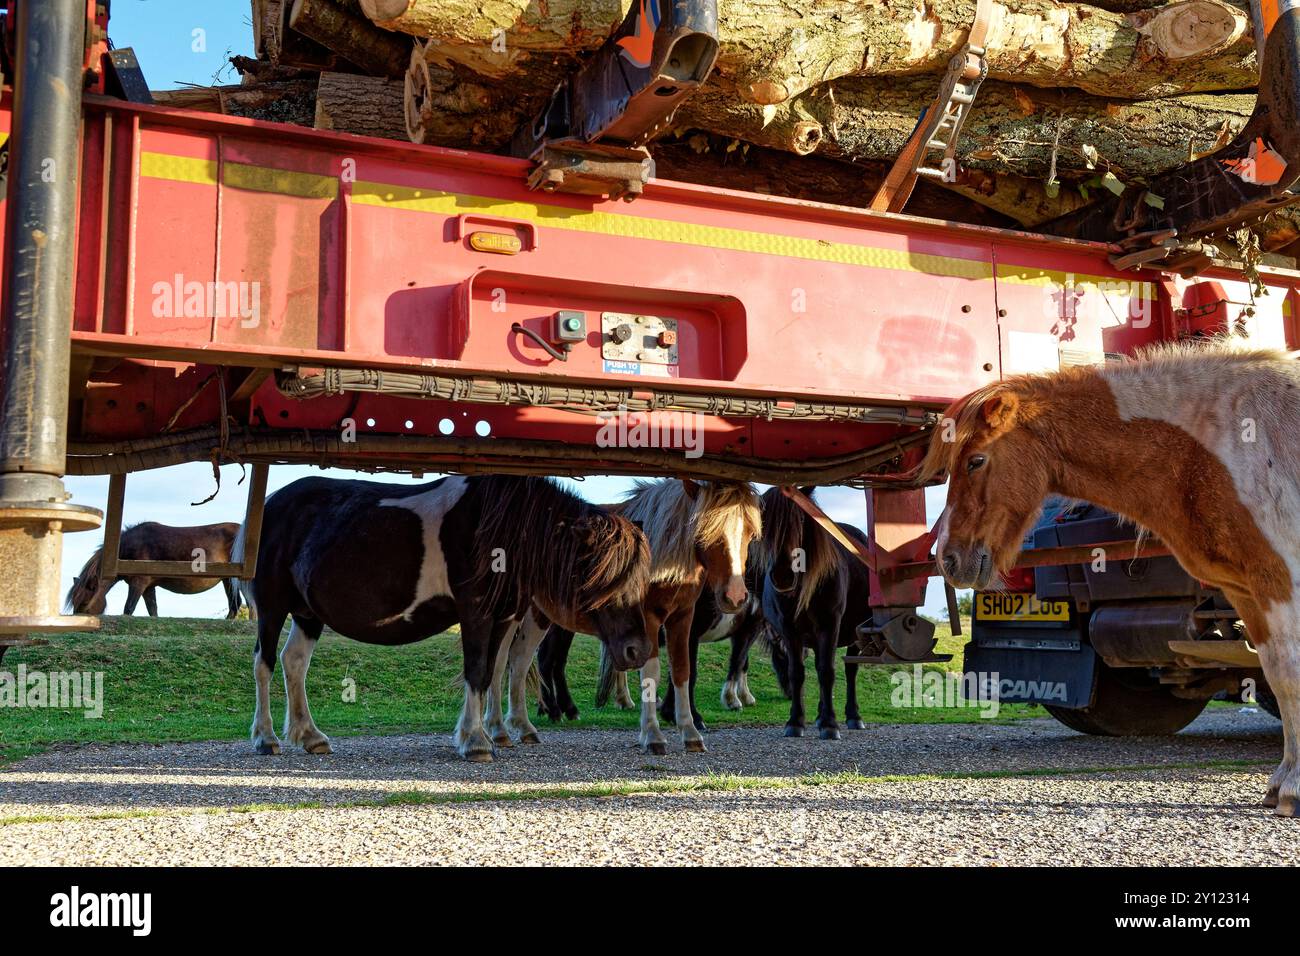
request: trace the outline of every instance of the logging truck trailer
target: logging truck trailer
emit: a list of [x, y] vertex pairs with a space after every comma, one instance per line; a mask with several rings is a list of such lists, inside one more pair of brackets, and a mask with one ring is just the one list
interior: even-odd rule
[[[1046, 236], [650, 179], [628, 190], [635, 203], [583, 191], [604, 172], [627, 175], [626, 145], [551, 140], [542, 122], [528, 130], [529, 157], [516, 158], [409, 144], [143, 104], [129, 59], [107, 47], [107, 2], [11, 0], [5, 22], [6, 67], [0, 126], [7, 154], [2, 311], [4, 355], [0, 469], [0, 647], [98, 623], [59, 609], [61, 536], [104, 527], [104, 573], [143, 571], [117, 556], [127, 475], [142, 470], [195, 461], [249, 464], [248, 542], [257, 542], [268, 465], [286, 463], [405, 472], [617, 474], [751, 480], [779, 485], [816, 513], [798, 487], [845, 483], [865, 490], [873, 614], [861, 627], [861, 662], [933, 661], [933, 625], [916, 614], [934, 567], [922, 489], [906, 477], [951, 400], [1004, 375], [1105, 361], [1151, 343], [1233, 327], [1263, 343], [1296, 347], [1300, 272], [1261, 266], [1255, 279], [1209, 253], [1199, 240], [1288, 201], [1300, 168], [1296, 11], [1274, 15], [1257, 114], [1235, 143], [1148, 187], [1164, 204], [1127, 194]], [[548, 108], [556, 129], [617, 130], [645, 101], [625, 96], [602, 127], [587, 95], [557, 96]], [[64, 475], [110, 475], [107, 514], [68, 499]], [[1266, 183], [1241, 171], [1265, 148], [1296, 166]], [[1057, 566], [1086, 559], [1076, 546], [1026, 551], [1025, 565]], [[256, 546], [238, 563], [206, 566], [205, 576], [253, 576]], [[678, 40], [680, 0], [662, 15], [665, 50]], [[893, 181], [890, 205], [906, 190], [907, 170]], [[151, 573], [192, 574], [191, 568], [149, 565]], [[645, 89], [682, 80], [656, 74]]]

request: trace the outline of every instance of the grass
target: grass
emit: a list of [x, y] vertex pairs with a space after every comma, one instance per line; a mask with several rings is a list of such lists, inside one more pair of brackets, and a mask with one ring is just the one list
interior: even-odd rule
[[[164, 742], [245, 738], [251, 721], [253, 625], [246, 621], [104, 617], [101, 631], [53, 636], [48, 646], [9, 650], [0, 668], [14, 675], [21, 663], [30, 671], [103, 671], [105, 705], [102, 719], [86, 719], [81, 710], [0, 708], [0, 762], [64, 745], [98, 742]], [[460, 691], [455, 682], [461, 667], [458, 642], [450, 634], [399, 648], [371, 647], [327, 632], [316, 652], [307, 681], [316, 723], [329, 735], [450, 732], [459, 714]], [[709, 727], [780, 725], [788, 718], [789, 702], [781, 696], [768, 662], [758, 650], [752, 656], [750, 685], [758, 704], [739, 713], [722, 709], [718, 695], [725, 676], [729, 643], [702, 646], [697, 705]], [[868, 667], [859, 671], [858, 686], [862, 718], [869, 723], [976, 722], [980, 711], [966, 708], [902, 708], [891, 705], [890, 668]], [[582, 716], [561, 726], [634, 729], [638, 721], [635, 712], [595, 708], [593, 699], [599, 647], [594, 639], [580, 636], [574, 643], [568, 678]], [[956, 655], [947, 668], [959, 666], [964, 638], [951, 636], [945, 624], [938, 626], [939, 651]], [[1033, 705], [1003, 705], [998, 723], [1044, 713]], [[283, 688], [278, 678], [273, 684], [273, 713], [278, 724], [283, 714]], [[815, 716], [816, 687], [810, 666], [804, 701]], [[842, 721], [844, 687], [841, 670], [836, 689], [837, 713]], [[354, 681], [355, 700], [343, 692]]]

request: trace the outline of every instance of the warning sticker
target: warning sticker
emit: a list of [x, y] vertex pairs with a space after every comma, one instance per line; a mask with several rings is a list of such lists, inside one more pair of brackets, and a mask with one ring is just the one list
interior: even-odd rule
[[606, 359], [603, 363], [604, 371], [608, 373], [660, 377], [678, 377], [678, 367], [658, 364]]

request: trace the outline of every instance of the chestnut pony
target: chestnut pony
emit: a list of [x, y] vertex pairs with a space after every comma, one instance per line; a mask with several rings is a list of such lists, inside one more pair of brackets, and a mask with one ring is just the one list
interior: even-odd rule
[[1284, 727], [1284, 759], [1269, 781], [1265, 804], [1284, 817], [1300, 814], [1300, 467], [1300, 354], [1250, 348], [1225, 339], [1153, 348], [1132, 361], [1015, 378], [986, 386], [951, 405], [920, 469], [920, 478], [949, 474], [948, 504], [937, 526], [936, 553], [944, 575], [953, 586], [983, 589], [1010, 566], [1044, 498], [1051, 494], [1090, 501], [1121, 514], [1157, 534], [1191, 575], [1223, 590], [1242, 619], [1279, 705]]
[[[739, 613], [751, 600], [745, 576], [750, 545], [761, 532], [761, 499], [748, 483], [667, 479], [637, 482], [625, 501], [605, 506], [607, 510], [638, 524], [649, 538], [651, 554], [650, 584], [644, 604], [649, 633], [657, 633], [662, 625], [666, 638], [674, 695], [673, 714], [686, 751], [703, 752], [706, 746], [694, 719], [690, 643], [696, 607], [704, 589], [712, 590], [717, 606], [725, 614]], [[657, 646], [641, 670], [641, 717], [640, 746], [648, 753], [665, 754], [666, 742], [659, 725], [655, 699], [661, 677]], [[548, 635], [549, 653], [539, 655], [543, 662], [541, 680], [554, 700], [568, 689], [561, 684], [571, 633], [566, 628], [552, 627]], [[630, 706], [625, 686], [602, 650], [598, 706], [612, 691]]]

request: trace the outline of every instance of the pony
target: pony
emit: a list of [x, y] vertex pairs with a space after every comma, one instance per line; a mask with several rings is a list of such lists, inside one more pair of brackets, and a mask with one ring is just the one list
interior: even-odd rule
[[460, 622], [465, 704], [453, 738], [460, 756], [473, 761], [493, 760], [492, 742], [483, 729], [483, 701], [502, 645], [533, 606], [550, 620], [599, 635], [616, 667], [639, 668], [650, 658], [658, 625], [649, 628], [642, 604], [649, 581], [650, 553], [647, 539], [631, 521], [593, 507], [549, 478], [492, 475], [448, 478], [411, 486], [315, 477], [300, 479], [277, 492], [266, 501], [256, 573], [249, 590], [259, 615], [253, 659], [256, 700], [251, 734], [254, 750], [265, 755], [281, 752], [269, 714], [269, 689], [282, 627], [291, 618], [290, 635], [282, 653], [287, 700], [284, 738], [311, 753], [331, 753], [330, 741], [313, 722], [304, 683], [314, 649], [325, 625], [346, 638], [391, 647], [423, 640]]
[[[739, 710], [757, 703], [748, 686], [749, 652], [754, 643], [763, 636], [765, 626], [759, 599], [761, 592], [761, 571], [756, 570], [755, 546], [751, 545], [745, 578], [748, 596], [738, 611], [724, 612], [713, 587], [702, 588], [693, 613], [689, 640], [691, 713], [696, 729], [703, 733], [708, 730], [694, 702], [698, 671], [699, 644], [728, 640], [731, 644], [727, 676], [719, 693], [723, 709]], [[563, 717], [576, 720], [579, 712], [568, 688], [564, 667], [572, 641], [572, 633], [556, 628], [539, 647], [537, 662], [541, 679], [538, 713], [556, 723]], [[611, 690], [602, 697], [612, 694], [619, 708], [629, 709], [633, 706], [627, 688], [626, 673], [615, 673]], [[675, 691], [671, 682], [665, 689], [659, 712], [660, 721], [676, 722]]]
[[[662, 625], [677, 702], [672, 713], [687, 752], [704, 752], [706, 748], [691, 710], [691, 670], [689, 646], [697, 601], [707, 589], [724, 613], [739, 613], [751, 597], [745, 576], [750, 545], [762, 531], [760, 499], [749, 483], [667, 479], [656, 481], [637, 481], [624, 501], [605, 506], [610, 512], [638, 522], [649, 539], [652, 558], [650, 585], [645, 602], [647, 621], [656, 635]], [[563, 674], [573, 630], [552, 626], [539, 653], [544, 712], [549, 707], [577, 716]], [[639, 744], [646, 753], [665, 754], [666, 742], [659, 727], [656, 692], [661, 674], [657, 642], [641, 673], [641, 720]], [[601, 704], [618, 685], [620, 700], [631, 706], [624, 682], [620, 680], [603, 649], [597, 703]]]
[[1300, 538], [1296, 525], [1300, 499], [1300, 354], [1246, 347], [1238, 340], [1222, 339], [1203, 344], [1183, 343], [1150, 348], [1132, 360], [994, 382], [956, 401], [946, 412], [948, 428], [938, 430], [916, 475], [922, 481], [948, 474], [948, 503], [936, 526], [936, 557], [944, 577], [956, 587], [984, 588], [1013, 565], [1022, 539], [1047, 495], [1092, 501], [1157, 534], [1190, 575], [1224, 591], [1243, 622], [1279, 706], [1284, 728], [1284, 757], [1269, 783], [1264, 803], [1281, 816], [1300, 816]]
[[[801, 738], [806, 727], [803, 694], [805, 648], [812, 647], [819, 688], [817, 724], [820, 739], [840, 739], [833, 698], [838, 647], [851, 647], [857, 642], [856, 626], [870, 616], [870, 580], [866, 567], [842, 547], [823, 528], [777, 487], [764, 493], [763, 569], [762, 612], [769, 631], [773, 669], [792, 704], [784, 735]], [[844, 662], [846, 688], [845, 718], [848, 729], [864, 729], [857, 702], [857, 664]], [[867, 538], [857, 527], [837, 522], [842, 532], [866, 544]], [[811, 498], [815, 489], [807, 487], [800, 490]]]
[[[65, 609], [74, 614], [103, 614], [107, 606], [107, 592], [120, 581], [126, 580], [129, 588], [122, 614], [132, 615], [142, 595], [149, 616], [158, 616], [155, 588], [160, 587], [178, 594], [199, 594], [221, 583], [226, 591], [228, 606], [227, 619], [235, 619], [241, 605], [240, 589], [236, 580], [213, 577], [162, 577], [120, 574], [111, 580], [101, 580], [102, 546], [91, 555], [65, 596]], [[125, 529], [120, 538], [119, 555], [124, 560], [175, 561], [193, 562], [200, 554], [205, 562], [230, 562], [233, 545], [240, 528], [239, 523], [224, 523], [200, 526], [175, 527], [153, 522], [144, 522]]]
[[[738, 710], [757, 704], [748, 686], [749, 652], [754, 643], [765, 635], [766, 624], [761, 608], [762, 577], [761, 543], [755, 538], [746, 561], [746, 585], [750, 595], [738, 610], [726, 611], [720, 605], [714, 592], [707, 588], [702, 590], [696, 604], [692, 621], [689, 646], [690, 664], [690, 708], [696, 728], [704, 733], [707, 729], [695, 705], [695, 690], [698, 677], [698, 652], [701, 644], [729, 640], [730, 646], [727, 675], [720, 690], [720, 701], [723, 709]], [[666, 688], [660, 710], [661, 719], [668, 720], [675, 714], [675, 690], [671, 685]]]

